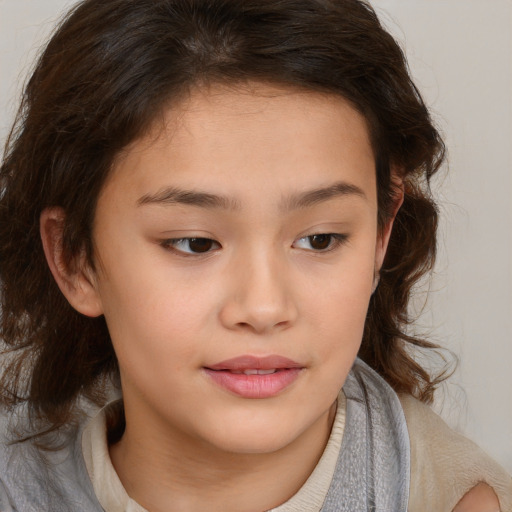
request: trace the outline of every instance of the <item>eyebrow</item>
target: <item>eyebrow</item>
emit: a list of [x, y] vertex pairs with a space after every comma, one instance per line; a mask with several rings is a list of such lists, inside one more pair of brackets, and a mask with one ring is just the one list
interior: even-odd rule
[[154, 194], [147, 194], [141, 197], [137, 202], [138, 205], [157, 204], [166, 205], [181, 204], [195, 206], [210, 209], [220, 209], [237, 210], [241, 208], [238, 201], [229, 197], [191, 190], [185, 190], [174, 187], [167, 187]]
[[[186, 190], [175, 187], [167, 187], [154, 194], [147, 194], [141, 197], [137, 202], [139, 206], [151, 204], [164, 205], [184, 204], [209, 209], [240, 210], [241, 206], [238, 200], [226, 196], [191, 190]], [[363, 190], [355, 185], [340, 181], [326, 187], [322, 187], [292, 195], [284, 198], [280, 210], [287, 211], [307, 208], [334, 198], [348, 196], [357, 196], [363, 198], [367, 198]]]
[[292, 195], [285, 200], [283, 204], [283, 210], [291, 210], [307, 208], [334, 198], [348, 196], [357, 196], [366, 199], [366, 195], [362, 189], [355, 185], [341, 181], [328, 186], [315, 189], [301, 193]]

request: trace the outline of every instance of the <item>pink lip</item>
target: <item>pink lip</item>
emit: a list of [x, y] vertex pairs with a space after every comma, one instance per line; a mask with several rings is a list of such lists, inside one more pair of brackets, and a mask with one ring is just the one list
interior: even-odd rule
[[260, 357], [246, 355], [230, 359], [208, 366], [208, 369], [215, 370], [232, 370], [259, 369], [263, 370], [274, 369], [279, 369], [302, 368], [303, 365], [290, 359], [281, 356], [275, 355]]
[[[269, 398], [278, 394], [293, 383], [298, 377], [304, 367], [302, 364], [287, 358], [275, 355], [263, 357], [258, 357], [246, 355], [220, 362], [204, 368], [205, 373], [219, 386], [235, 394], [245, 398]], [[276, 373], [247, 375], [243, 373], [232, 373], [247, 370], [271, 370], [276, 369]]]

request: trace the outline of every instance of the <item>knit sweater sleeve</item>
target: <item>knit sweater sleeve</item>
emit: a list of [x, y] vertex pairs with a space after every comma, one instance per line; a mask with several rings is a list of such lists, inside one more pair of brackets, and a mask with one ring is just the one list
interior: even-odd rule
[[408, 512], [423, 512], [434, 510], [441, 512], [451, 512], [458, 502], [472, 487], [481, 482], [485, 482], [493, 488], [499, 499], [502, 512], [512, 512], [512, 477], [487, 455], [474, 443], [448, 427], [445, 422], [426, 405], [408, 395], [401, 395], [400, 399], [404, 411], [409, 433], [411, 449], [411, 480]]
[[12, 507], [11, 499], [10, 498], [6, 488], [1, 479], [0, 480], [0, 511], [3, 512], [15, 512], [15, 511]]

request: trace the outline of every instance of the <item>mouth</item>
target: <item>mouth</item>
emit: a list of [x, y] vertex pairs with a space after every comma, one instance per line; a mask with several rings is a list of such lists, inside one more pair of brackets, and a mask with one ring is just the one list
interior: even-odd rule
[[[275, 373], [283, 369], [270, 369], [266, 370], [258, 369], [247, 369], [243, 370], [234, 370], [230, 372], [234, 374], [255, 375], [267, 375]], [[230, 371], [228, 370], [219, 370], [222, 371]]]
[[203, 368], [205, 372], [215, 384], [233, 394], [246, 398], [268, 398], [278, 395], [294, 383], [305, 368], [303, 364], [281, 356], [274, 355], [265, 357], [243, 356], [231, 359]]

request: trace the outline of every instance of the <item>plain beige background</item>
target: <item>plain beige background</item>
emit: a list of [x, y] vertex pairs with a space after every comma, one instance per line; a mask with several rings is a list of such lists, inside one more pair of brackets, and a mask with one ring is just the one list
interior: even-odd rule
[[[434, 340], [453, 351], [460, 359], [457, 372], [438, 395], [436, 406], [451, 425], [465, 432], [512, 473], [512, 104], [512, 0], [372, 0], [385, 24], [403, 44], [416, 82], [434, 113], [435, 119], [445, 136], [449, 151], [449, 169], [433, 185], [440, 195], [442, 219], [439, 260], [428, 301], [425, 306], [425, 293], [418, 292], [416, 302], [423, 310], [420, 322]], [[65, 6], [72, 5], [75, 0], [0, 0], [0, 141], [4, 141], [15, 111], [18, 96], [35, 54]]]

